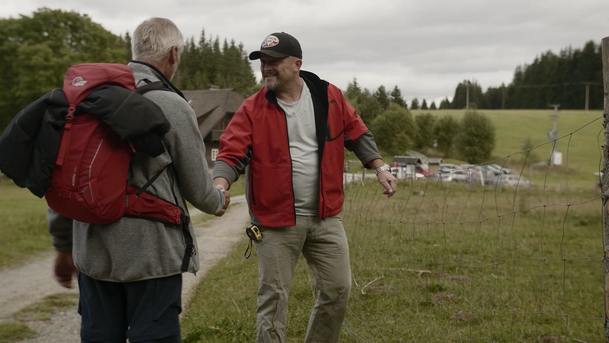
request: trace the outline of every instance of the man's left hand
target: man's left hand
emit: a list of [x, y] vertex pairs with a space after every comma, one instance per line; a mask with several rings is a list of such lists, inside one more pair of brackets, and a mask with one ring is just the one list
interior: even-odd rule
[[72, 280], [76, 272], [71, 251], [57, 251], [54, 264], [54, 273], [56, 281], [63, 287], [68, 288], [72, 288]]
[[377, 178], [379, 182], [383, 187], [384, 188], [384, 192], [383, 193], [388, 197], [390, 197], [394, 195], [397, 189], [397, 179], [388, 171], [382, 171], [378, 173], [377, 174]]

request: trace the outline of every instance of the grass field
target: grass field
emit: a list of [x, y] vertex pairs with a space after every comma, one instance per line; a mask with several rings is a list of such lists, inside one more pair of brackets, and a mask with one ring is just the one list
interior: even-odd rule
[[[19, 189], [5, 179], [0, 178], [0, 268], [18, 263], [32, 257], [42, 251], [51, 249], [50, 240], [47, 232], [45, 202], [30, 194], [27, 190]], [[543, 188], [544, 183], [555, 189], [575, 188], [594, 189], [597, 181], [594, 173], [599, 171], [600, 148], [603, 137], [598, 135], [602, 127], [600, 120], [573, 135], [569, 144], [568, 137], [560, 140], [557, 145], [559, 150], [563, 152], [564, 165], [549, 172], [526, 167], [522, 175], [532, 179], [537, 188]], [[528, 136], [535, 145], [547, 142], [546, 133], [551, 126], [551, 110], [479, 110], [492, 120], [496, 128], [496, 148], [493, 154], [501, 164], [513, 166], [516, 172], [520, 172], [519, 155], [514, 155], [510, 158], [502, 158], [520, 151], [525, 140]], [[568, 133], [601, 116], [599, 111], [561, 111], [559, 117], [559, 136]], [[447, 114], [460, 118], [465, 111], [459, 110], [438, 110], [436, 111], [413, 111], [413, 113], [429, 112], [439, 116]], [[547, 159], [551, 150], [551, 145], [547, 144], [533, 151], [541, 159]], [[231, 190], [232, 196], [243, 193], [243, 178]]]
[[[594, 191], [544, 192], [540, 190], [518, 191], [421, 182], [402, 185], [399, 193], [389, 201], [383, 198], [376, 182], [370, 182], [365, 185], [349, 185], [343, 216], [350, 241], [353, 275], [353, 288], [349, 311], [340, 342], [572, 342], [601, 342], [603, 335], [602, 246], [600, 231], [600, 199]], [[257, 259], [245, 260], [242, 255], [243, 246], [237, 246], [230, 257], [213, 269], [203, 281], [183, 322], [185, 342], [245, 342], [254, 340], [255, 309], [257, 281]], [[288, 342], [302, 342], [313, 299], [309, 276], [302, 258], [291, 291]]]
[[[562, 138], [557, 141], [556, 150], [563, 153], [563, 165], [549, 176], [559, 175], [545, 181], [552, 185], [569, 183], [573, 187], [595, 188], [597, 177], [593, 174], [599, 171], [599, 163], [601, 156], [601, 145], [605, 144], [602, 128], [602, 111], [570, 111], [559, 111], [558, 122], [558, 136]], [[523, 155], [519, 153], [528, 137], [534, 146], [546, 144], [532, 151], [539, 160], [548, 161], [553, 146], [548, 142], [547, 135], [548, 130], [552, 128], [552, 121], [551, 117], [553, 110], [547, 110], [477, 110], [489, 118], [495, 126], [496, 132], [496, 146], [493, 152], [493, 160], [500, 164], [514, 167], [515, 171], [519, 171]], [[442, 110], [430, 111], [414, 110], [412, 114], [431, 113], [437, 116], [449, 115], [459, 119], [463, 116], [464, 110]], [[545, 171], [533, 170], [527, 166], [523, 174], [539, 185], [544, 183]], [[589, 122], [593, 122], [579, 131], [569, 135]]]
[[[398, 194], [389, 201], [381, 197], [377, 184], [348, 186], [344, 215], [350, 242], [354, 281], [350, 306], [341, 342], [597, 342], [603, 340], [603, 297], [601, 211], [595, 174], [598, 170], [602, 140], [601, 121], [597, 120], [589, 126], [558, 142], [558, 149], [563, 152], [563, 167], [546, 170], [524, 168], [524, 175], [532, 179], [536, 186], [528, 190], [486, 188], [455, 184], [445, 185], [430, 182], [402, 183]], [[257, 268], [255, 257], [243, 260], [244, 246], [238, 245], [231, 254], [209, 273], [203, 281], [183, 322], [185, 342], [238, 342], [253, 341]], [[15, 265], [51, 248], [45, 217], [46, 202], [0, 178], [0, 267]], [[511, 155], [519, 150], [528, 136], [534, 145], [547, 142], [545, 135], [551, 126], [550, 111], [482, 111], [495, 123], [497, 144], [494, 154], [500, 164], [518, 167], [519, 156]], [[290, 306], [290, 342], [301, 342], [313, 298], [305, 264], [300, 262], [292, 290]], [[600, 112], [560, 111], [558, 135], [564, 135], [600, 117]], [[547, 144], [535, 150], [540, 159], [547, 159], [552, 147]], [[435, 114], [462, 115], [463, 111], [431, 111]], [[230, 193], [235, 196], [243, 186], [236, 186]]]
[[[47, 208], [45, 200], [37, 198], [26, 189], [19, 188], [8, 179], [0, 177], [0, 268], [22, 264], [34, 258], [42, 252], [52, 250], [51, 238], [48, 230], [46, 218]], [[244, 183], [242, 177], [231, 188], [231, 195], [236, 196], [244, 193]], [[214, 216], [202, 214], [196, 218], [192, 218], [195, 224], [199, 224]]]
[[[376, 184], [348, 186], [344, 215], [350, 242], [354, 281], [351, 302], [341, 342], [593, 342], [603, 340], [603, 292], [600, 202], [597, 180], [603, 136], [599, 112], [566, 111], [559, 113], [559, 136], [571, 133], [588, 123], [592, 124], [558, 141], [555, 149], [563, 153], [563, 166], [535, 170], [530, 163], [522, 165], [522, 155], [518, 154], [527, 138], [537, 147], [533, 152], [541, 160], [548, 160], [553, 145], [547, 144], [546, 133], [551, 126], [550, 111], [482, 111], [495, 123], [497, 143], [493, 159], [532, 180], [536, 186], [530, 189], [508, 189], [427, 182], [403, 183], [397, 196], [388, 202], [380, 196]], [[254, 340], [255, 306], [257, 271], [256, 261], [243, 259], [240, 245], [232, 255], [211, 271], [201, 285], [183, 322], [185, 342], [238, 342]], [[302, 342], [313, 300], [309, 276], [305, 263], [301, 259], [291, 291], [289, 342]], [[447, 114], [460, 117], [464, 111], [433, 111], [438, 115]]]
[[34, 196], [28, 190], [19, 188], [5, 178], [0, 178], [0, 268], [25, 262], [35, 257], [38, 253], [51, 249], [51, 241], [46, 222], [46, 202]]

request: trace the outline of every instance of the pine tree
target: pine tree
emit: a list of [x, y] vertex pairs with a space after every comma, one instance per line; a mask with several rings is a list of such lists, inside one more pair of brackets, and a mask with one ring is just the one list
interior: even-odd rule
[[380, 105], [383, 111], [387, 109], [389, 107], [390, 101], [385, 88], [383, 85], [380, 85], [374, 95], [374, 96]]
[[419, 102], [417, 98], [414, 98], [411, 102], [410, 108], [414, 110], [420, 109], [419, 108]]
[[401, 91], [398, 87], [399, 86], [395, 85], [391, 93], [390, 92], [391, 98], [391, 102], [392, 102], [404, 108], [407, 108], [406, 102], [404, 100], [402, 96]]
[[132, 53], [131, 38], [129, 32], [126, 32], [125, 35], [124, 39], [125, 43], [125, 47], [127, 52], [127, 59], [130, 60], [132, 59]]
[[356, 78], [354, 78], [353, 81], [348, 84], [347, 89], [345, 93], [346, 97], [353, 103], [357, 102], [358, 98], [362, 95], [362, 91], [358, 83]]
[[421, 106], [421, 109], [424, 110], [428, 110], [428, 106], [426, 100], [427, 99], [423, 99]]
[[440, 103], [439, 109], [447, 109], [451, 108], [451, 104], [448, 98], [444, 98]]

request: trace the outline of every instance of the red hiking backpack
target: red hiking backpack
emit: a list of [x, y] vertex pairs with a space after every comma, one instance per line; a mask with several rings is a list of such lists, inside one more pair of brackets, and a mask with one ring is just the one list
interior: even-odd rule
[[105, 85], [120, 86], [135, 92], [136, 88], [131, 69], [127, 65], [98, 63], [99, 64], [80, 64], [70, 67], [64, 76], [63, 89], [69, 106], [52, 177], [51, 185], [45, 195], [49, 207], [63, 216], [92, 224], [108, 224], [116, 221], [125, 216], [141, 217], [173, 224], [184, 224], [185, 217], [179, 207], [144, 191], [161, 173], [140, 188], [128, 185], [129, 168], [134, 151], [130, 144], [122, 139], [106, 124], [90, 113], [75, 113], [80, 102], [84, 100], [92, 90]]

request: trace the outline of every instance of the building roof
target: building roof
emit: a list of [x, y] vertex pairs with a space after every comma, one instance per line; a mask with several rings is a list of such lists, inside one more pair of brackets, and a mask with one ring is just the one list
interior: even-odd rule
[[421, 159], [417, 156], [395, 155], [397, 156], [393, 156], [394, 160], [394, 162], [402, 164], [420, 164], [422, 163]]
[[203, 137], [206, 137], [216, 125], [218, 122], [222, 121], [227, 113], [235, 113], [245, 98], [242, 95], [230, 89], [211, 89], [207, 90], [192, 90], [182, 91], [189, 101], [196, 114], [199, 128]]

